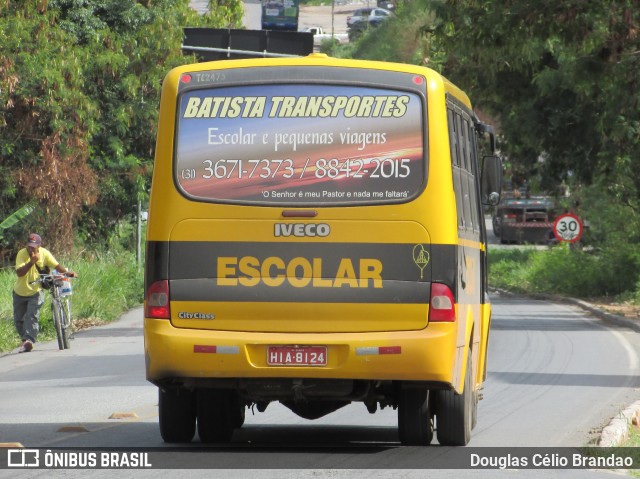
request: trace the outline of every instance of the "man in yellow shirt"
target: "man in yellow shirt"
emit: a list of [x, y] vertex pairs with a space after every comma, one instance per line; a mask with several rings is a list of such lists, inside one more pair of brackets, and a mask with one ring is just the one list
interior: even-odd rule
[[32, 233], [29, 237], [25, 248], [21, 249], [16, 256], [16, 267], [17, 279], [13, 291], [14, 323], [23, 343], [18, 352], [31, 352], [39, 331], [39, 320], [40, 310], [44, 300], [44, 294], [40, 283], [30, 284], [38, 279], [41, 273], [46, 273], [54, 269], [70, 277], [77, 277], [76, 273], [69, 271], [57, 261], [49, 251], [41, 246], [42, 240], [38, 234]]

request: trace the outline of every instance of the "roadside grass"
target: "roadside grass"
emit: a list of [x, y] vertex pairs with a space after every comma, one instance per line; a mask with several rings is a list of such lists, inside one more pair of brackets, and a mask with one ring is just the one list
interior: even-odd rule
[[590, 250], [572, 249], [566, 243], [546, 249], [489, 249], [489, 282], [490, 286], [518, 293], [548, 293], [586, 299], [607, 298], [622, 302], [640, 304], [640, 255], [635, 247], [622, 245], [604, 250]]
[[[629, 427], [629, 435], [627, 439], [619, 446], [622, 448], [640, 448], [640, 427], [632, 424]], [[636, 469], [632, 469], [627, 472], [632, 476], [635, 477], [640, 477], [640, 470]]]
[[[621, 444], [621, 447], [640, 447], [640, 427], [632, 424], [629, 427], [629, 435], [627, 439]], [[640, 477], [640, 471], [638, 471], [638, 477]]]
[[[65, 258], [58, 258], [66, 267], [78, 273], [79, 277], [73, 281], [73, 293], [71, 297], [72, 312], [76, 329], [111, 322], [132, 307], [141, 304], [143, 300], [143, 267], [138, 270], [134, 253], [121, 252], [117, 253], [96, 253], [86, 254], [84, 258], [76, 260]], [[9, 351], [19, 346], [20, 342], [13, 323], [12, 291], [15, 280], [15, 274], [12, 267], [0, 270], [0, 294], [3, 299], [0, 303], [0, 353]], [[39, 342], [54, 339], [55, 333], [52, 323], [51, 303], [49, 294], [45, 292], [45, 302], [41, 310]]]

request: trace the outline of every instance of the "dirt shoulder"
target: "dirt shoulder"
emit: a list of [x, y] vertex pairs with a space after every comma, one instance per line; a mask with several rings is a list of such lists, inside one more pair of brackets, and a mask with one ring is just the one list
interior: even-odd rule
[[591, 305], [608, 313], [612, 314], [631, 320], [637, 320], [640, 324], [640, 305], [635, 305], [624, 303], [616, 303], [610, 300], [597, 299], [595, 300], [587, 300]]

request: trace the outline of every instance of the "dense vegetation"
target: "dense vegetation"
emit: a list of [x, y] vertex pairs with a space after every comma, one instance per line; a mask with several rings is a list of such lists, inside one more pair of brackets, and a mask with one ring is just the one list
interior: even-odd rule
[[489, 255], [489, 282], [492, 287], [523, 293], [546, 293], [572, 297], [579, 297], [600, 300], [606, 297], [633, 303], [640, 304], [640, 284], [637, 284], [637, 268], [627, 267], [620, 261], [620, 257], [637, 256], [637, 252], [630, 252], [628, 246], [619, 252], [612, 248], [597, 254], [579, 249], [572, 249], [565, 245], [560, 245], [548, 250], [531, 249], [491, 249]]
[[0, 215], [0, 221], [35, 199], [39, 207], [18, 226], [4, 232], [0, 253], [5, 264], [13, 259], [16, 245], [23, 243], [26, 232], [31, 229], [39, 231], [55, 251], [70, 251], [74, 239], [83, 246], [102, 247], [108, 245], [119, 223], [131, 217], [138, 200], [144, 198], [149, 187], [155, 141], [155, 129], [162, 78], [172, 67], [194, 60], [181, 52], [182, 28], [186, 26], [232, 27], [240, 25], [243, 11], [240, 0], [211, 1], [210, 14], [201, 16], [189, 7], [189, 0], [7, 0], [0, 2]]

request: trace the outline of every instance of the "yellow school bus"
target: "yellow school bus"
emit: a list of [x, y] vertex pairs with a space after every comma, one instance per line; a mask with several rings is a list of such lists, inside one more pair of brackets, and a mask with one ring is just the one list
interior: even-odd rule
[[479, 138], [492, 130], [479, 122], [466, 95], [441, 75], [425, 67], [381, 62], [334, 59], [320, 53], [301, 58], [227, 60], [181, 66], [168, 73], [163, 84], [147, 233], [144, 336], [147, 379], [159, 387], [159, 425], [165, 442], [190, 442], [197, 433], [203, 443], [230, 441], [234, 430], [243, 426], [246, 408], [264, 412], [270, 402], [279, 402], [303, 418], [316, 419], [351, 403], [362, 402], [371, 414], [387, 406], [398, 410], [398, 434], [402, 444], [430, 445], [435, 434], [440, 445], [464, 445], [469, 442], [485, 373], [491, 310], [487, 295], [486, 233], [481, 206], [499, 201], [501, 162], [496, 156], [478, 157]]

